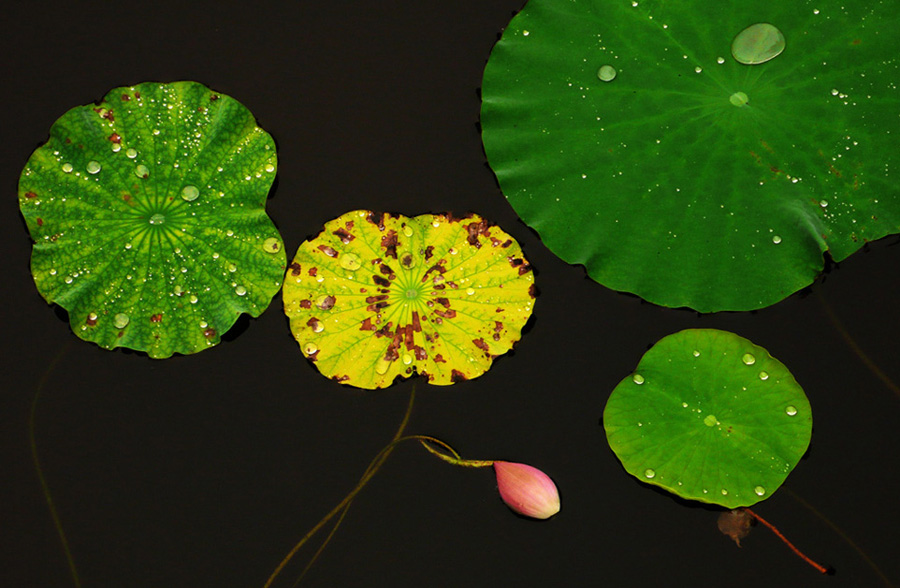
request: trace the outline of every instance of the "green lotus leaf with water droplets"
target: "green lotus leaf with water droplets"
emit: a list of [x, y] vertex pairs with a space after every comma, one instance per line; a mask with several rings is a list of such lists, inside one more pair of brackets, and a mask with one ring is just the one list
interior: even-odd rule
[[281, 237], [264, 208], [276, 169], [276, 150], [271, 136], [257, 126], [251, 112], [235, 100], [195, 82], [147, 83], [112, 90], [100, 103], [72, 108], [52, 125], [49, 141], [32, 153], [19, 180], [19, 204], [34, 243], [31, 266], [37, 289], [47, 301], [67, 309], [72, 329], [80, 337], [109, 349], [123, 347], [143, 351], [156, 358], [193, 353], [216, 344], [242, 313], [259, 316], [280, 287], [286, 260]]
[[657, 485], [683, 498], [734, 508], [748, 506], [767, 498], [778, 489], [809, 447], [812, 427], [811, 407], [805, 393], [785, 366], [762, 348], [732, 333], [710, 329], [685, 330], [663, 338], [644, 355], [634, 372], [621, 381], [609, 398], [602, 417], [609, 444], [629, 474], [646, 483]]
[[387, 387], [397, 378], [419, 373], [435, 385], [447, 385], [477, 377], [489, 369], [494, 358], [511, 350], [531, 314], [535, 293], [533, 273], [517, 242], [504, 231], [475, 215], [458, 218], [443, 214], [409, 217], [355, 210], [328, 222], [320, 235], [301, 244], [286, 274], [283, 298], [291, 329], [303, 352], [324, 375], [345, 384], [368, 389]]
[[509, 202], [552, 251], [568, 262], [583, 264], [592, 278], [613, 289], [631, 292], [660, 305], [708, 311], [757, 309], [771, 304], [810, 284], [823, 268], [823, 253], [842, 261], [869, 241], [900, 231], [900, 150], [896, 149], [900, 130], [900, 35], [900, 13], [892, 3], [849, 0], [770, 2], [709, 2], [698, 0], [530, 0], [497, 42], [484, 72], [481, 121], [486, 155]]

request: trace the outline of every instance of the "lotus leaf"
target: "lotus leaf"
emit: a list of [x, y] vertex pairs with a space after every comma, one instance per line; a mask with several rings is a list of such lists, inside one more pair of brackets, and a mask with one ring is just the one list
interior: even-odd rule
[[302, 243], [287, 271], [283, 296], [292, 331], [302, 350], [322, 374], [348, 385], [371, 389], [389, 386], [397, 377], [407, 377], [417, 372], [435, 385], [447, 385], [477, 377], [489, 369], [494, 358], [512, 349], [532, 311], [535, 292], [533, 273], [516, 240], [475, 214], [460, 218], [442, 214], [409, 217], [358, 210], [343, 215], [327, 223], [321, 235]]
[[493, 50], [483, 76], [481, 124], [486, 155], [510, 204], [551, 250], [569, 263], [583, 264], [596, 282], [668, 307], [688, 306], [701, 312], [765, 308], [810, 284], [824, 266], [823, 252], [840, 262], [869, 241], [900, 231], [900, 151], [896, 147], [899, 134], [900, 14], [892, 3], [843, 0], [772, 2], [710, 2], [695, 0], [531, 0], [510, 23]]
[[34, 243], [31, 266], [37, 289], [47, 301], [67, 309], [72, 329], [81, 338], [109, 349], [121, 347], [144, 351], [154, 358], [193, 353], [214, 345], [243, 312], [258, 317], [280, 287], [286, 260], [280, 235], [264, 209], [277, 167], [273, 138], [257, 126], [251, 113], [236, 100], [193, 81], [170, 83], [146, 83], [112, 90], [100, 103], [74, 107], [52, 125], [49, 141], [31, 154], [19, 181], [19, 204]]
[[684, 330], [659, 340], [643, 357], [634, 373], [620, 382], [609, 398], [602, 418], [610, 446], [629, 473], [644, 482], [657, 485], [683, 498], [735, 508], [752, 505], [770, 496], [783, 482], [805, 452], [811, 438], [812, 416], [808, 398], [785, 366], [762, 348], [732, 333], [710, 329]]

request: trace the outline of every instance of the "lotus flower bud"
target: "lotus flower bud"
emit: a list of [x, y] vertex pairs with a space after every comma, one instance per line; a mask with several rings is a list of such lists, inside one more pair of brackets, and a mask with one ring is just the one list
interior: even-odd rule
[[546, 519], [556, 514], [560, 509], [560, 500], [557, 488], [553, 481], [545, 473], [529, 465], [500, 461], [495, 461], [493, 465], [496, 475], [499, 492], [503, 501], [516, 513], [536, 519]]

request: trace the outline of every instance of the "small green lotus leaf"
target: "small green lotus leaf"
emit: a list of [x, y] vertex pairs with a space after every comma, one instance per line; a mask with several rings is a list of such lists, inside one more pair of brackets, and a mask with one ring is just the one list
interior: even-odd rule
[[770, 496], [784, 481], [809, 446], [813, 419], [808, 399], [787, 368], [764, 349], [732, 333], [710, 329], [685, 330], [663, 338], [644, 355], [634, 373], [625, 378], [613, 391], [604, 410], [603, 421], [609, 444], [628, 472], [645, 483], [655, 484], [683, 498], [735, 508], [752, 505]]
[[898, 104], [900, 100], [900, 12], [893, 3], [862, 0], [832, 0], [769, 2], [713, 2], [698, 0], [530, 0], [508, 25], [492, 52], [483, 76], [481, 121], [485, 151], [505, 196], [524, 222], [536, 230], [548, 248], [569, 263], [583, 264], [591, 278], [615, 290], [630, 292], [665, 307], [687, 306], [703, 312], [756, 309], [773, 304], [811, 283], [824, 267], [824, 251], [840, 262], [868, 242], [900, 231], [900, 164]]
[[121, 347], [144, 351], [154, 358], [193, 353], [216, 344], [242, 313], [259, 316], [280, 287], [286, 260], [281, 237], [264, 208], [276, 169], [276, 151], [272, 138], [257, 126], [251, 113], [237, 101], [195, 82], [141, 84], [112, 90], [100, 103], [72, 108], [52, 125], [49, 141], [32, 153], [19, 180], [19, 203], [34, 244], [31, 266], [37, 289], [47, 301], [67, 309], [72, 329], [81, 338], [109, 349]]
[[397, 378], [419, 373], [434, 385], [447, 385], [476, 377], [488, 370], [494, 358], [511, 350], [531, 314], [535, 295], [533, 273], [516, 240], [475, 214], [460, 219], [444, 214], [409, 217], [358, 210], [350, 212], [328, 222], [320, 236], [302, 243], [286, 273], [283, 300], [291, 329], [302, 350], [323, 375], [349, 385], [370, 389], [387, 387]]

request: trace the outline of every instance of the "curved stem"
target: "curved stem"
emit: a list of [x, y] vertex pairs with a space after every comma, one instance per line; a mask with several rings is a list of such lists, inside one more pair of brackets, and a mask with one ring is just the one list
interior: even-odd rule
[[797, 555], [821, 573], [826, 574], [830, 571], [823, 566], [817, 563], [804, 554], [797, 548], [773, 525], [764, 519], [749, 508], [745, 507], [743, 508], [758, 521], [767, 527], [789, 547]]
[[54, 525], [58, 534], [73, 582], [76, 587], [80, 588], [81, 584], [71, 551], [46, 479], [43, 473], [38, 454], [35, 431], [36, 427], [36, 416], [38, 401], [51, 375], [62, 358], [69, 349], [70, 342], [67, 342], [52, 360], [38, 383], [32, 402], [28, 424], [29, 443], [35, 469]]
[[344, 499], [340, 502], [300, 539], [277, 566], [262, 588], [270, 588], [278, 575], [304, 545], [312, 537], [337, 514], [343, 512], [332, 530], [303, 571], [299, 581], [310, 568], [329, 541], [346, 514], [347, 510], [355, 497], [378, 471], [392, 451], [398, 440], [402, 439], [402, 435], [409, 421], [415, 398], [415, 382], [412, 389], [406, 411], [399, 427], [390, 443], [378, 453], [369, 465], [357, 484]]

